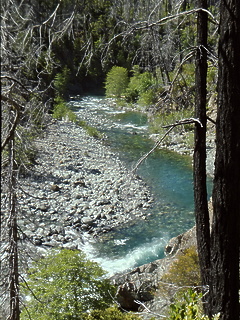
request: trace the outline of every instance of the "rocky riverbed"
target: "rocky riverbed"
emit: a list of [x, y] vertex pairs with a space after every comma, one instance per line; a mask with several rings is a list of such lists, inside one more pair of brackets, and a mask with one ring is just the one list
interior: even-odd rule
[[[22, 232], [23, 243], [28, 244], [28, 249], [31, 254], [50, 248], [59, 247], [83, 249], [85, 242], [100, 241], [104, 234], [114, 229], [128, 226], [134, 223], [139, 219], [148, 219], [149, 213], [153, 200], [148, 186], [137, 176], [132, 174], [119, 159], [117, 154], [112, 152], [102, 141], [89, 136], [84, 129], [72, 123], [68, 122], [51, 120], [46, 129], [43, 136], [35, 142], [38, 152], [35, 169], [21, 178], [22, 189], [20, 195], [20, 205], [22, 216], [19, 222]], [[125, 274], [116, 274], [111, 280], [119, 288], [116, 298], [123, 308], [140, 312], [144, 319], [148, 319], [155, 314], [162, 314], [169, 303], [174, 290], [170, 287], [164, 297], [160, 294], [158, 288], [162, 278], [175, 258], [174, 255], [178, 250], [183, 248], [182, 242], [193, 244], [195, 240], [194, 231], [190, 231], [186, 237], [182, 235], [172, 240], [166, 248], [166, 258], [155, 261], [137, 268]]]
[[[86, 242], [100, 241], [104, 235], [112, 230], [128, 226], [135, 223], [140, 219], [148, 220], [153, 199], [148, 187], [139, 177], [131, 173], [120, 160], [117, 154], [113, 152], [103, 141], [89, 136], [84, 129], [70, 122], [58, 121], [50, 119], [43, 136], [36, 140], [37, 157], [34, 169], [20, 178], [21, 188], [18, 195], [21, 213], [19, 223], [23, 248], [28, 243], [28, 252], [37, 253], [52, 247], [76, 248], [82, 249]], [[170, 302], [172, 294], [170, 287], [169, 294], [164, 297], [158, 294], [158, 287], [163, 275], [174, 260], [176, 251], [181, 250], [187, 245], [195, 244], [195, 233], [193, 228], [187, 235], [181, 235], [172, 240], [166, 249], [166, 258], [151, 263], [137, 268], [126, 274], [115, 275], [112, 280], [118, 287], [118, 301], [126, 309], [142, 311], [145, 319], [149, 319], [153, 313], [160, 314]], [[212, 175], [214, 156], [214, 138], [209, 135], [208, 154], [208, 172]], [[181, 153], [192, 153], [174, 139], [172, 144], [165, 147]]]
[[21, 179], [22, 189], [20, 196], [20, 204], [23, 216], [19, 223], [25, 238], [29, 239], [34, 245], [44, 247], [56, 247], [81, 248], [85, 238], [92, 239], [101, 238], [101, 235], [114, 229], [134, 223], [139, 219], [147, 219], [148, 210], [153, 200], [146, 184], [137, 176], [132, 175], [114, 153], [101, 141], [89, 136], [83, 128], [69, 122], [51, 120], [43, 136], [36, 141], [36, 146], [38, 151], [37, 162], [33, 172], [30, 172]]

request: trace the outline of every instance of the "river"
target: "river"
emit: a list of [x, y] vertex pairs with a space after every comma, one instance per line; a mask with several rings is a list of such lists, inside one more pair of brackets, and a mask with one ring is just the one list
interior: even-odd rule
[[[88, 256], [101, 264], [103, 268], [111, 274], [129, 269], [164, 257], [164, 248], [170, 238], [178, 235], [189, 229], [194, 225], [193, 184], [191, 158], [188, 156], [182, 156], [176, 153], [170, 151], [158, 149], [143, 162], [138, 169], [137, 173], [149, 186], [154, 197], [154, 201], [150, 210], [148, 209], [149, 219], [140, 221], [129, 228], [123, 228], [109, 233], [99, 242], [87, 244], [84, 249]], [[104, 134], [105, 138], [104, 143], [108, 144], [114, 151], [118, 153], [120, 158], [129, 169], [133, 168], [141, 156], [148, 152], [153, 146], [153, 141], [149, 139], [147, 116], [138, 112], [116, 109], [111, 101], [103, 97], [86, 97], [79, 99], [74, 99], [71, 104], [80, 119], [84, 120], [90, 125], [95, 127]]]

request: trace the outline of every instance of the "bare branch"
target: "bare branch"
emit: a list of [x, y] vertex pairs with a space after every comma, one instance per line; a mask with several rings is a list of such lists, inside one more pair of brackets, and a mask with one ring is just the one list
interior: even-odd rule
[[154, 146], [150, 151], [140, 158], [135, 166], [132, 170], [132, 173], [134, 173], [145, 159], [158, 148], [161, 143], [165, 138], [176, 126], [189, 124], [194, 123], [200, 125], [200, 127], [203, 127], [199, 119], [191, 118], [186, 118], [188, 119], [184, 119], [177, 121], [173, 124], [167, 125], [168, 126], [163, 126], [163, 128], [169, 128], [167, 131], [160, 140], [158, 140]]
[[162, 315], [158, 313], [152, 312], [149, 308], [148, 309], [144, 303], [138, 300], [134, 300], [135, 303], [142, 306], [147, 312], [148, 313], [158, 316], [165, 318], [167, 317], [166, 315]]
[[202, 11], [206, 12], [212, 19], [212, 22], [218, 25], [219, 23], [219, 21], [215, 19], [215, 18], [210, 11], [207, 10], [202, 8], [197, 8], [195, 9], [194, 9], [182, 12], [176, 14], [170, 15], [161, 19], [156, 22], [152, 23], [149, 24], [147, 21], [143, 21], [139, 23], [140, 26], [133, 27], [134, 30], [140, 30], [148, 28], [153, 28], [151, 27], [163, 25], [176, 19], [182, 17], [194, 14], [199, 12]]
[[5, 79], [3, 78], [16, 82], [18, 84], [25, 90], [29, 93], [31, 93], [31, 90], [30, 90], [20, 82], [20, 81], [13, 77], [8, 75], [1, 75], [1, 79]]
[[7, 136], [3, 142], [1, 146], [1, 152], [2, 152], [10, 140], [13, 138], [16, 127], [18, 123], [20, 114], [17, 109], [16, 113], [15, 118], [13, 122], [12, 126], [9, 131]]

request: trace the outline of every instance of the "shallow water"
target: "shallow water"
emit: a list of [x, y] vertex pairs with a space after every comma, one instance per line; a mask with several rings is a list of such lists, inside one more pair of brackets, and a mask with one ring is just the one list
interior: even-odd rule
[[[155, 260], [164, 257], [164, 248], [170, 238], [178, 235], [194, 226], [193, 185], [191, 158], [187, 156], [181, 156], [173, 152], [158, 149], [145, 160], [137, 170], [137, 174], [142, 177], [150, 187], [154, 197], [154, 202], [151, 209], [147, 210], [148, 219], [139, 221], [131, 226], [113, 231], [107, 234], [100, 243], [92, 243], [86, 242], [84, 249], [88, 256], [100, 263], [105, 270], [110, 274], [126, 270]], [[153, 146], [153, 142], [148, 139], [148, 128], [146, 115], [141, 114], [137, 112], [117, 110], [112, 106], [108, 99], [101, 97], [86, 97], [80, 100], [76, 100], [72, 103], [80, 118], [85, 120], [91, 125], [96, 127], [105, 134], [106, 138], [105, 142], [116, 152], [130, 170], [133, 168], [141, 156], [148, 152]]]

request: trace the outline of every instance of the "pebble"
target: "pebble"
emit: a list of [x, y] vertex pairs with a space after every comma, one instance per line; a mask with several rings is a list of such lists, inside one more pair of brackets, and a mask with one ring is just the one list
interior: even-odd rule
[[33, 172], [28, 174], [21, 178], [22, 189], [27, 193], [22, 193], [20, 199], [22, 212], [24, 212], [24, 220], [20, 221], [23, 231], [36, 246], [51, 247], [81, 247], [82, 238], [86, 238], [86, 231], [92, 237], [99, 238], [105, 233], [124, 225], [127, 225], [137, 219], [146, 219], [149, 213], [147, 210], [153, 201], [149, 188], [140, 178], [130, 173], [120, 160], [117, 154], [113, 153], [109, 146], [104, 145], [103, 141], [90, 137], [84, 129], [70, 122], [58, 121], [51, 121], [44, 135], [35, 142], [38, 151], [37, 164]]

